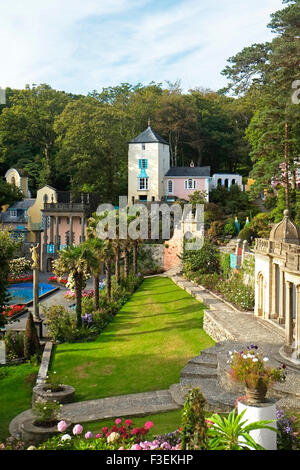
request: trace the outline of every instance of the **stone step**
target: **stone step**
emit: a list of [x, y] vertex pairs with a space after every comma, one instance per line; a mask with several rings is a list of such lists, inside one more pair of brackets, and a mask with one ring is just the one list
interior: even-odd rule
[[172, 384], [169, 389], [170, 394], [174, 402], [180, 407], [184, 405], [185, 399], [185, 393], [183, 389], [180, 384]]
[[218, 376], [217, 370], [216, 369], [206, 365], [194, 363], [188, 363], [182, 370], [180, 376], [183, 377], [190, 377], [197, 378], [198, 376], [204, 378], [214, 378]]
[[201, 365], [205, 366], [209, 368], [217, 369], [218, 365], [217, 361], [217, 357], [216, 354], [201, 353], [200, 355], [195, 357], [188, 361], [188, 364], [194, 364]]
[[190, 389], [195, 388], [199, 388], [201, 392], [206, 400], [206, 404], [205, 409], [212, 412], [230, 412], [234, 408], [237, 396], [238, 395], [227, 392], [220, 388], [216, 379], [204, 379], [184, 378], [179, 382], [182, 388], [185, 393]]

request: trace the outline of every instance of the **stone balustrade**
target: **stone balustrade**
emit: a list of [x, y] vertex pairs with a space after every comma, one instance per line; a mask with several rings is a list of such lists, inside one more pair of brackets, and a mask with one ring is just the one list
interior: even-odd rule
[[272, 255], [282, 259], [286, 267], [294, 271], [300, 271], [300, 246], [295, 244], [284, 243], [284, 242], [273, 241], [266, 239], [257, 238], [255, 241], [255, 253], [259, 253]]

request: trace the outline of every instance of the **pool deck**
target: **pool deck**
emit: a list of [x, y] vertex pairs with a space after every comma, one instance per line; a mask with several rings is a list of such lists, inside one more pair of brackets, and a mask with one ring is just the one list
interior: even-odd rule
[[[45, 318], [43, 314], [42, 307], [48, 307], [52, 305], [62, 305], [68, 309], [72, 303], [64, 298], [64, 296], [67, 290], [64, 286], [58, 286], [57, 284], [49, 282], [48, 279], [53, 273], [39, 273], [39, 279], [41, 283], [45, 283], [53, 285], [53, 289], [58, 287], [60, 288], [53, 293], [48, 295], [40, 300], [40, 316], [43, 321]], [[18, 317], [15, 321], [6, 325], [6, 330], [25, 330], [28, 313], [26, 312]], [[44, 324], [43, 326], [43, 335], [46, 339], [48, 337], [48, 333]], [[91, 289], [93, 288], [92, 283], [92, 279], [89, 279], [86, 288]], [[28, 306], [28, 311], [33, 311], [32, 306]]]

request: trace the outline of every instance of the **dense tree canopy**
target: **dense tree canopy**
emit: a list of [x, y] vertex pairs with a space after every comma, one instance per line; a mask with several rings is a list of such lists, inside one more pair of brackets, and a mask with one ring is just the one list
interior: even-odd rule
[[275, 180], [285, 187], [285, 207], [291, 207], [290, 185], [295, 190], [296, 173], [298, 165], [300, 146], [300, 110], [298, 96], [300, 74], [299, 70], [300, 58], [300, 38], [299, 34], [300, 20], [300, 0], [283, 0], [283, 4], [288, 4], [284, 8], [271, 15], [271, 20], [268, 26], [275, 35], [273, 40], [264, 44], [255, 44], [245, 48], [235, 56], [230, 58], [229, 64], [223, 72], [229, 80], [228, 90], [234, 91], [239, 96], [243, 95], [245, 99], [251, 99], [254, 113], [246, 132], [246, 136], [251, 148], [251, 155], [253, 166], [251, 175], [256, 181], [252, 188], [254, 198], [265, 188], [269, 189], [271, 183]]
[[213, 171], [239, 171], [246, 176], [251, 168], [248, 145], [243, 136], [252, 116], [251, 106], [246, 100], [229, 97], [209, 90], [195, 89], [183, 93], [179, 82], [163, 85], [152, 82], [148, 85], [123, 83], [117, 86], [104, 88], [100, 91], [94, 91], [86, 96], [78, 96], [55, 90], [46, 84], [26, 86], [24, 90], [7, 90], [7, 104], [0, 109], [0, 168], [2, 174], [12, 166], [25, 169], [29, 176], [29, 183], [33, 196], [38, 188], [47, 183], [61, 190], [88, 191], [98, 192], [104, 201], [117, 202], [119, 194], [127, 194], [127, 168], [128, 142], [144, 130], [151, 120], [151, 126], [170, 143], [171, 166], [188, 166], [192, 160], [198, 165], [210, 165]]

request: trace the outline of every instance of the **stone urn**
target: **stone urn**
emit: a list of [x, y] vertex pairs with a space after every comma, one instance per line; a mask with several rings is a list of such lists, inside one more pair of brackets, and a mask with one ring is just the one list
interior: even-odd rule
[[33, 407], [38, 399], [42, 399], [48, 401], [56, 401], [62, 404], [72, 403], [74, 400], [75, 388], [69, 385], [62, 384], [58, 387], [52, 390], [51, 385], [44, 383], [36, 385], [33, 389], [32, 404]]
[[[25, 442], [31, 442], [37, 444], [44, 442], [50, 438], [60, 433], [57, 428], [57, 423], [60, 421], [57, 421], [51, 425], [47, 426], [35, 425], [36, 418], [34, 417], [27, 419], [20, 424], [20, 428], [21, 439]], [[73, 423], [67, 422], [68, 428]]]

